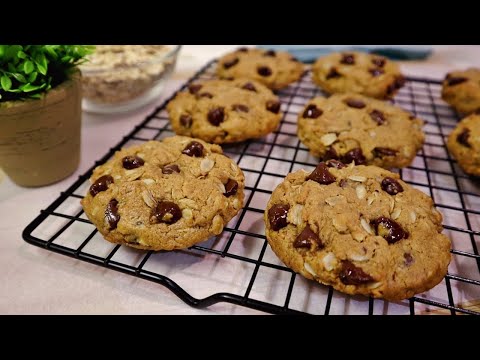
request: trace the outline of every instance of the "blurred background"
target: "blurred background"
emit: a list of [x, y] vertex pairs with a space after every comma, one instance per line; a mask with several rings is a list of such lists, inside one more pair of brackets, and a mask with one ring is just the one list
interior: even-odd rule
[[[399, 60], [402, 65], [402, 70], [409, 71], [409, 75], [443, 77], [445, 72], [455, 68], [461, 68], [471, 66], [480, 66], [480, 45], [421, 45], [423, 46], [401, 45], [392, 46], [384, 45], [365, 45], [361, 47], [368, 49], [373, 49], [377, 47], [396, 49], [403, 49], [405, 53], [411, 54], [412, 53], [422, 54], [429, 53], [425, 58], [406, 61]], [[199, 65], [212, 58], [217, 57], [230, 50], [244, 45], [185, 45], [182, 50], [179, 60], [177, 76], [179, 77], [185, 74], [192, 74]], [[338, 49], [353, 48], [358, 48], [358, 45], [322, 45], [312, 46], [282, 45], [281, 47], [286, 50], [295, 50], [309, 48], [318, 49], [317, 51], [319, 56], [327, 50], [337, 51]]]

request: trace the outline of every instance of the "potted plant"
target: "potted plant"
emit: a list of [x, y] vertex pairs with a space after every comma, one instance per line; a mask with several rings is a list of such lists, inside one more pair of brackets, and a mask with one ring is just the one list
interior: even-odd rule
[[81, 74], [77, 67], [93, 50], [94, 46], [68, 45], [0, 45], [0, 166], [13, 181], [22, 186], [39, 186], [49, 184], [62, 179], [71, 174], [78, 167], [80, 156], [81, 110]]

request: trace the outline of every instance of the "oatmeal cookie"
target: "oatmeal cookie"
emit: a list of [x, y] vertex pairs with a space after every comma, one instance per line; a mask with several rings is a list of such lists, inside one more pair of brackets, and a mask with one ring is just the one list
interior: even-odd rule
[[267, 240], [275, 253], [288, 267], [305, 277], [327, 285], [347, 294], [359, 294], [392, 300], [400, 300], [428, 290], [438, 284], [446, 274], [450, 259], [450, 240], [442, 232], [442, 215], [435, 209], [431, 198], [399, 179], [398, 175], [376, 166], [347, 166], [336, 160], [321, 162], [311, 174], [301, 170], [287, 175], [286, 179], [274, 190], [266, 208], [264, 216]]
[[464, 71], [455, 71], [447, 74], [442, 87], [442, 99], [452, 106], [459, 112], [464, 114], [468, 114], [480, 109], [480, 69], [471, 68]]
[[465, 173], [476, 176], [480, 176], [480, 114], [472, 114], [459, 122], [455, 129], [451, 132], [448, 138], [447, 147], [450, 152], [456, 160]]
[[212, 145], [197, 139], [175, 135], [162, 141], [151, 141], [119, 151], [109, 161], [95, 169], [90, 179], [91, 185], [88, 192], [81, 201], [85, 213], [107, 241], [141, 249], [154, 250], [170, 250], [186, 248], [221, 233], [224, 227], [242, 208], [244, 195], [244, 176], [241, 170], [231, 159], [224, 155], [219, 145]]
[[424, 141], [424, 135], [421, 129], [423, 121], [417, 118], [410, 113], [388, 103], [356, 94], [335, 94], [328, 98], [320, 97], [312, 99], [300, 113], [298, 120], [298, 137], [309, 149], [312, 154], [323, 159], [338, 159], [345, 163], [349, 163], [353, 161], [358, 165], [368, 164], [388, 168], [400, 168], [410, 165]]
[[300, 79], [304, 72], [304, 65], [287, 52], [250, 48], [242, 48], [227, 54], [220, 58], [217, 67], [217, 75], [221, 78], [226, 79], [247, 78], [255, 80], [265, 85], [271, 89], [278, 90], [286, 87], [290, 84]]
[[329, 93], [356, 93], [379, 99], [387, 99], [392, 98], [395, 94], [404, 84], [405, 80], [397, 64], [381, 56], [359, 52], [344, 52], [342, 53], [332, 53], [317, 60], [312, 68], [313, 80], [324, 90]]
[[281, 105], [278, 98], [265, 86], [253, 80], [243, 79], [238, 79], [233, 81], [221, 80], [213, 80], [191, 84], [187, 91], [179, 92], [174, 99], [170, 101], [167, 107], [172, 127], [176, 134], [196, 137], [206, 141], [219, 144], [237, 142], [252, 138], [259, 138], [268, 134], [277, 128], [282, 116], [280, 109]]

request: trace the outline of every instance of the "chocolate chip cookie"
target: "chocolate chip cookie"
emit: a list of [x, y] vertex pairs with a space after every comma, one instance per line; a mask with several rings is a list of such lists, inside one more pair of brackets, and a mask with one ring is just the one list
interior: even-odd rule
[[271, 89], [278, 90], [286, 87], [290, 84], [300, 79], [304, 71], [304, 65], [287, 52], [250, 48], [242, 48], [227, 54], [220, 58], [218, 63], [216, 72], [219, 77], [225, 79], [247, 78], [257, 80]]
[[459, 122], [455, 129], [451, 132], [448, 138], [447, 147], [450, 152], [456, 160], [465, 173], [476, 176], [480, 176], [480, 114], [472, 114]]
[[356, 165], [370, 164], [388, 168], [401, 168], [409, 165], [424, 142], [424, 135], [421, 129], [423, 121], [417, 118], [410, 113], [388, 103], [356, 94], [334, 94], [328, 98], [320, 97], [312, 99], [300, 113], [298, 120], [298, 137], [309, 149], [312, 154], [325, 160], [330, 159], [338, 159], [345, 163], [350, 163], [354, 161]]
[[318, 84], [322, 89], [329, 93], [356, 93], [379, 99], [387, 99], [392, 98], [395, 94], [404, 84], [405, 80], [397, 64], [383, 57], [366, 53], [358, 52], [345, 52], [341, 53], [332, 53], [318, 59], [313, 66], [312, 70], [314, 82]]
[[276, 129], [282, 117], [280, 110], [281, 105], [278, 98], [265, 86], [253, 80], [243, 79], [238, 79], [233, 81], [221, 80], [213, 80], [191, 84], [187, 91], [178, 93], [174, 99], [170, 101], [167, 107], [172, 127], [177, 134], [196, 137], [216, 144], [237, 142], [252, 138], [258, 138], [268, 134]]
[[221, 233], [225, 225], [236, 215], [243, 205], [244, 176], [240, 168], [230, 159], [224, 155], [219, 145], [212, 145], [197, 139], [175, 135], [160, 142], [151, 141], [116, 152], [112, 159], [95, 169], [90, 179], [91, 185], [88, 192], [81, 201], [85, 213], [106, 240], [140, 249], [155, 250], [171, 250], [189, 247], [210, 237]]
[[439, 283], [446, 274], [451, 256], [449, 251], [451, 246], [449, 238], [442, 234], [442, 215], [435, 209], [431, 198], [399, 179], [398, 175], [375, 166], [347, 166], [336, 160], [321, 162], [311, 174], [302, 170], [287, 175], [286, 179], [274, 190], [264, 213], [267, 240], [275, 253], [287, 266], [305, 277], [333, 287], [346, 294], [359, 294], [392, 300], [404, 299], [430, 289]]
[[480, 69], [471, 68], [464, 71], [455, 71], [447, 74], [442, 87], [442, 99], [448, 103], [459, 112], [464, 114], [468, 114], [480, 109]]

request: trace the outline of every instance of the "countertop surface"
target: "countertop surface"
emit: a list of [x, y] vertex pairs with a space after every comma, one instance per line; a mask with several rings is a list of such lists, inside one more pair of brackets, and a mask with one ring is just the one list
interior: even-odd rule
[[[21, 234], [23, 229], [64, 190], [89, 168], [125, 135], [129, 132], [169, 96], [204, 63], [239, 45], [205, 46], [183, 46], [176, 70], [160, 99], [132, 113], [109, 116], [83, 113], [81, 162], [76, 172], [69, 177], [55, 184], [39, 188], [23, 188], [16, 185], [0, 171], [0, 262], [2, 270], [0, 274], [0, 314], [258, 314], [254, 310], [223, 303], [201, 310], [189, 307], [168, 290], [157, 284], [96, 266], [32, 246], [23, 241]], [[480, 66], [480, 46], [434, 46], [432, 56], [424, 61], [400, 62], [404, 74], [440, 79], [450, 70], [472, 66]]]

